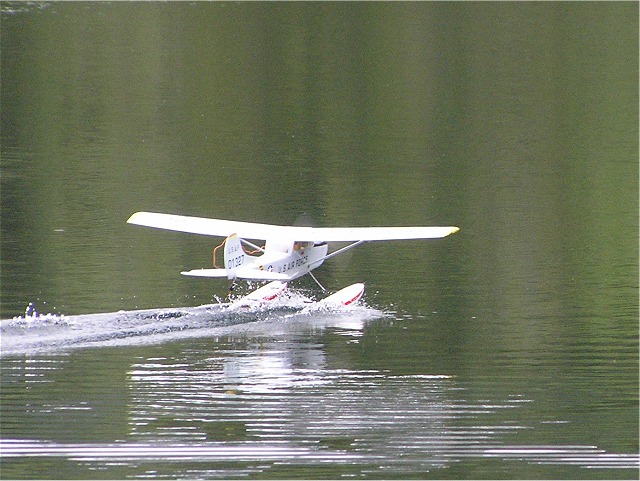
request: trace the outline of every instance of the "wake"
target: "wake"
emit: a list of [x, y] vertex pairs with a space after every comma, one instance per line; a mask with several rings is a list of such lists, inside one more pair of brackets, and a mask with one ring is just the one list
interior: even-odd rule
[[38, 314], [30, 304], [23, 316], [0, 321], [0, 356], [4, 357], [49, 352], [62, 352], [73, 349], [145, 345], [165, 343], [190, 338], [199, 338], [227, 336], [258, 336], [281, 335], [303, 330], [332, 327], [356, 330], [361, 330], [367, 321], [386, 316], [383, 312], [365, 305], [362, 301], [349, 305], [329, 305], [314, 301], [294, 290], [289, 290], [268, 303], [219, 303], [193, 307], [136, 310], [70, 316], [53, 314]]

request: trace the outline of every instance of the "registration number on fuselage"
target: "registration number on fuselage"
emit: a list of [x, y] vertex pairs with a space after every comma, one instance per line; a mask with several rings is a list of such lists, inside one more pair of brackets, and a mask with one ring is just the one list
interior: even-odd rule
[[225, 254], [230, 257], [227, 260], [227, 269], [229, 270], [234, 269], [240, 267], [244, 263], [244, 259], [245, 255], [242, 247], [238, 245], [239, 246], [230, 246], [228, 252]]

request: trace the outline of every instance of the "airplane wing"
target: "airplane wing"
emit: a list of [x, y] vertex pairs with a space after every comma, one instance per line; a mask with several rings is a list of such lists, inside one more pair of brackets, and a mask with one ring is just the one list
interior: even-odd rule
[[277, 234], [279, 229], [274, 230], [277, 226], [262, 224], [233, 221], [167, 214], [162, 213], [138, 212], [132, 215], [126, 222], [142, 226], [189, 233], [225, 237], [235, 233], [241, 238], [258, 239], [266, 240], [267, 237], [272, 237]]
[[128, 219], [128, 223], [149, 227], [196, 234], [225, 237], [235, 233], [241, 238], [266, 240], [282, 238], [295, 241], [330, 242], [346, 242], [421, 239], [441, 238], [457, 232], [459, 228], [454, 226], [442, 227], [331, 227], [325, 228], [285, 226], [213, 219], [206, 218], [147, 212], [137, 212]]
[[310, 229], [310, 232], [304, 232], [305, 238], [302, 231], [294, 238], [300, 241], [320, 240], [326, 242], [380, 241], [389, 240], [432, 239], [445, 237], [458, 231], [458, 227], [449, 226], [451, 227], [355, 227], [343, 228], [339, 227], [331, 228], [297, 228], [300, 229]]

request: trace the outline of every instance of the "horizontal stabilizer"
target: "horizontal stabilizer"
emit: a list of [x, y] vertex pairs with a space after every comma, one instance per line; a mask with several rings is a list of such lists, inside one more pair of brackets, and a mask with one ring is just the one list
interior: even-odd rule
[[200, 277], [221, 278], [227, 278], [227, 273], [225, 269], [193, 269], [195, 270], [185, 271], [181, 272], [182, 275], [189, 276]]
[[[285, 274], [255, 269], [242, 269], [236, 271], [236, 278], [251, 280], [266, 280], [275, 281], [273, 280], [284, 281], [291, 280], [291, 277]], [[224, 269], [195, 269], [193, 270], [180, 272], [182, 275], [198, 277], [223, 278], [228, 278], [227, 271]]]

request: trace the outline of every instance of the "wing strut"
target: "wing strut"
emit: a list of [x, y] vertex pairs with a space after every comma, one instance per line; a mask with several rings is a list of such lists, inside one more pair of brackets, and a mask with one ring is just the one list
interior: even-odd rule
[[[314, 265], [325, 260], [335, 256], [367, 241], [360, 240], [342, 248], [315, 261], [312, 265]], [[312, 266], [308, 273], [320, 288], [325, 292], [327, 291], [311, 271]]]
[[342, 253], [367, 241], [361, 240], [360, 240], [331, 253], [324, 256], [323, 258], [319, 259], [319, 261], [323, 261]]
[[327, 292], [326, 288], [322, 285], [311, 271], [308, 272], [308, 273], [316, 283], [322, 290], [323, 292]]

